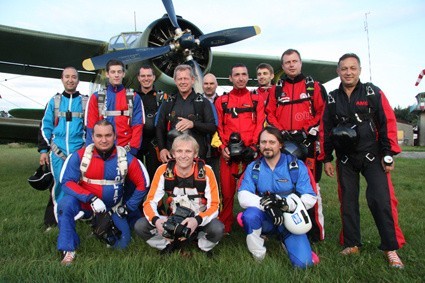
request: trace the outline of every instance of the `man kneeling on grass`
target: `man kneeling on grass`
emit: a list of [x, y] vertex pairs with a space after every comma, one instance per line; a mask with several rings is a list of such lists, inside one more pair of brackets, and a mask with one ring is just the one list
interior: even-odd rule
[[[94, 215], [93, 221], [94, 234], [110, 246], [119, 249], [125, 249], [131, 240], [130, 227], [126, 218], [129, 212], [136, 210], [147, 192], [146, 188], [150, 184], [146, 169], [138, 159], [126, 152], [124, 148], [115, 145], [116, 135], [112, 124], [106, 120], [99, 120], [94, 127], [92, 137], [94, 143], [70, 155], [67, 159], [61, 173], [62, 188], [66, 195], [58, 203], [58, 223], [59, 231], [57, 249], [63, 252], [63, 258], [61, 262], [64, 265], [71, 265], [75, 258], [75, 251], [79, 243], [79, 238], [76, 232], [76, 224], [75, 220], [82, 217], [89, 218]], [[130, 181], [135, 188], [131, 196], [124, 205], [122, 201], [125, 185], [130, 185]]]
[[217, 219], [219, 206], [219, 193], [216, 179], [210, 166], [205, 165], [204, 161], [197, 158], [199, 147], [195, 139], [187, 134], [182, 134], [173, 140], [171, 152], [174, 158], [159, 167], [156, 172], [146, 200], [143, 207], [145, 217], [138, 220], [135, 225], [135, 231], [141, 237], [152, 247], [159, 249], [162, 254], [171, 253], [176, 250], [180, 250], [186, 245], [196, 238], [199, 249], [210, 256], [212, 250], [223, 237], [224, 225]]
[[281, 132], [277, 128], [267, 127], [260, 133], [259, 141], [262, 157], [248, 165], [244, 174], [241, 179], [238, 194], [238, 199], [241, 207], [247, 209], [238, 215], [238, 221], [247, 234], [246, 240], [248, 248], [256, 260], [261, 261], [265, 258], [266, 248], [264, 244], [264, 235], [277, 234], [293, 266], [299, 268], [306, 268], [318, 262], [318, 257], [312, 250], [306, 234], [311, 228], [311, 221], [306, 210], [314, 206], [317, 198], [311, 185], [307, 167], [293, 155], [280, 152], [284, 145]]

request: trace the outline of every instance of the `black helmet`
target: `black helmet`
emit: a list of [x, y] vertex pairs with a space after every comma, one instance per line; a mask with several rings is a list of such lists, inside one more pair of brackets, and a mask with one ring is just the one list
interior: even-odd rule
[[286, 140], [288, 141], [284, 141], [284, 150], [288, 153], [294, 155], [298, 159], [304, 161], [305, 161], [306, 158], [308, 153], [308, 149], [307, 148], [304, 144], [295, 142], [296, 141], [292, 141]]
[[232, 132], [229, 138], [228, 150], [229, 149], [231, 159], [234, 160], [241, 158], [242, 152], [243, 151], [245, 147], [241, 138], [240, 133], [236, 132]]
[[39, 167], [33, 175], [28, 178], [28, 182], [34, 189], [39, 190], [45, 190], [49, 188], [52, 184], [53, 182], [53, 177], [50, 168], [47, 164], [39, 166]]
[[332, 129], [331, 136], [332, 141], [336, 150], [346, 153], [354, 152], [358, 144], [359, 138], [356, 130], [356, 126], [348, 123], [339, 123], [336, 127]]

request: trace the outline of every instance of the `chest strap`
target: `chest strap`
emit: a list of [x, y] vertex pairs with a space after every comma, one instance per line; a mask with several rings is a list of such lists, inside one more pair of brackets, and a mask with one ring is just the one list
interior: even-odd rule
[[124, 148], [120, 146], [116, 146], [117, 152], [117, 163], [121, 177], [119, 180], [93, 179], [88, 178], [85, 176], [93, 155], [94, 144], [89, 144], [91, 145], [87, 146], [83, 155], [82, 160], [80, 166], [80, 170], [82, 174], [81, 180], [82, 180], [90, 184], [103, 185], [113, 185], [120, 184], [124, 183], [125, 178], [127, 174], [128, 170], [127, 152]]
[[98, 106], [99, 116], [107, 117], [126, 116], [130, 118], [130, 125], [131, 123], [132, 116], [133, 112], [133, 110], [134, 104], [133, 106], [134, 91], [131, 89], [127, 89], [126, 94], [127, 105], [128, 109], [126, 110], [107, 110], [106, 101], [106, 91], [108, 91], [104, 88], [98, 91]]
[[97, 179], [90, 179], [84, 176], [80, 179], [83, 181], [89, 184], [102, 185], [113, 185], [122, 184], [124, 183], [124, 179], [122, 179], [118, 181], [113, 180]]
[[75, 118], [84, 118], [85, 112], [86, 107], [88, 99], [88, 96], [80, 94], [80, 95], [82, 102], [82, 112], [63, 112], [59, 111], [60, 104], [62, 96], [62, 94], [58, 93], [54, 96], [54, 112], [55, 122], [54, 120], [55, 127], [58, 123], [58, 119], [59, 117], [63, 117], [68, 118], [66, 117], [70, 114], [67, 113], [71, 113], [70, 117]]

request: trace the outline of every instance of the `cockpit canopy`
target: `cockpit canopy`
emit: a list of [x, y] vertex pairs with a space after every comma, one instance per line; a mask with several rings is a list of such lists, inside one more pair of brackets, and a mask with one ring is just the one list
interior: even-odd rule
[[141, 39], [142, 33], [143, 32], [126, 32], [115, 36], [110, 39], [108, 47], [108, 52], [112, 51], [125, 49], [132, 48], [136, 48], [137, 42]]

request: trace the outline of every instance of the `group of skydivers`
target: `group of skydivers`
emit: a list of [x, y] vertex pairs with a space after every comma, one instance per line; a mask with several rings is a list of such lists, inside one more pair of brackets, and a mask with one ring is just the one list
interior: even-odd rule
[[[58, 250], [63, 253], [62, 264], [68, 265], [74, 262], [79, 240], [76, 230], [76, 220], [92, 218], [94, 233], [111, 247], [123, 249], [130, 243], [132, 229], [150, 245], [166, 253], [175, 252], [196, 239], [199, 249], [209, 255], [224, 235], [230, 235], [235, 220], [246, 232], [247, 247], [255, 259], [261, 261], [266, 255], [265, 238], [272, 233], [278, 235], [294, 267], [306, 268], [320, 262], [310, 243], [325, 240], [324, 223], [319, 183], [323, 166], [327, 176], [334, 176], [333, 153], [335, 149], [342, 227], [340, 238], [343, 255], [357, 254], [361, 246], [359, 204], [359, 172], [364, 175], [368, 184], [366, 197], [381, 238], [380, 249], [384, 251], [391, 267], [404, 268], [396, 252], [406, 242], [398, 225], [397, 202], [389, 173], [394, 167], [393, 156], [401, 151], [397, 143], [395, 116], [383, 92], [373, 84], [360, 82], [360, 59], [353, 53], [343, 54], [338, 63], [337, 72], [341, 80], [340, 87], [328, 94], [323, 86], [312, 77], [303, 75], [301, 56], [297, 50], [289, 49], [282, 54], [281, 61], [285, 76], [273, 85], [274, 69], [267, 63], [260, 64], [256, 70], [259, 87], [255, 90], [247, 90], [249, 75], [245, 64], [234, 64], [228, 77], [234, 88], [228, 93], [216, 95], [217, 81], [213, 74], [205, 74], [203, 84], [204, 94], [194, 92], [195, 75], [190, 65], [178, 65], [174, 72], [174, 80], [178, 90], [176, 94], [167, 94], [154, 88], [155, 74], [151, 66], [141, 66], [139, 73], [140, 91], [127, 90], [122, 83], [125, 73], [124, 63], [111, 59], [106, 66], [107, 86], [88, 97], [76, 91], [79, 82], [77, 69], [65, 67], [61, 78], [65, 91], [52, 97], [46, 107], [39, 133], [40, 166], [49, 165], [53, 180], [50, 199], [45, 211], [45, 224], [48, 230], [58, 224]], [[235, 192], [244, 211], [235, 216], [233, 209]], [[30, 177], [33, 186], [40, 185], [38, 178]]]

